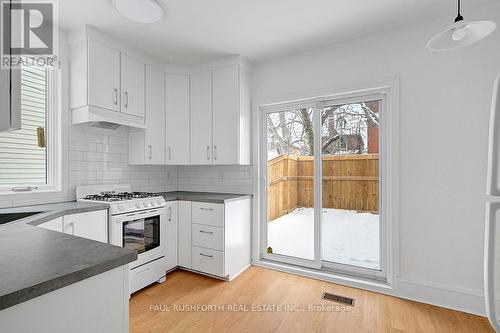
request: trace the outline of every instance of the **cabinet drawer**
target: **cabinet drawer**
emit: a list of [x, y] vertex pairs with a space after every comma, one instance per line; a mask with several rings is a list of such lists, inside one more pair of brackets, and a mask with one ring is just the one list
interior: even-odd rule
[[224, 229], [220, 227], [216, 227], [204, 225], [194, 224], [192, 226], [192, 244], [196, 246], [223, 251], [224, 249]]
[[192, 269], [195, 270], [206, 273], [222, 277], [224, 277], [224, 252], [220, 251], [192, 246]]
[[192, 223], [222, 227], [224, 226], [224, 204], [213, 204], [209, 203], [193, 202], [192, 205]]

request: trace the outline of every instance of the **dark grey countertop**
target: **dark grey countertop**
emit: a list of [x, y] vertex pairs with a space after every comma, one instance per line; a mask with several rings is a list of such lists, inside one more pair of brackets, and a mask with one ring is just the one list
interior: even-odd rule
[[243, 198], [251, 197], [251, 194], [236, 194], [220, 193], [200, 192], [178, 191], [174, 191], [170, 192], [161, 192], [156, 194], [163, 196], [166, 201], [173, 201], [178, 200], [200, 202], [215, 203], [219, 203], [224, 204], [225, 202], [242, 199]]
[[41, 212], [41, 213], [17, 220], [0, 226], [0, 292], [0, 310], [23, 302], [131, 262], [137, 259], [137, 252], [120, 247], [41, 228], [36, 225], [64, 215], [107, 209], [109, 205], [89, 203], [68, 202], [62, 203], [0, 209], [0, 214], [32, 212]]

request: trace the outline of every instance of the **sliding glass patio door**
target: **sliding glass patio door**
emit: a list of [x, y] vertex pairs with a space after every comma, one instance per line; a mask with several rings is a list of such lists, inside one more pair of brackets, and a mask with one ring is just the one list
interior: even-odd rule
[[380, 204], [382, 199], [380, 174], [382, 149], [382, 137], [380, 130], [385, 96], [378, 94], [366, 95], [315, 101], [309, 105], [282, 105], [265, 109], [263, 114], [262, 161], [261, 171], [265, 178], [262, 235], [262, 257], [266, 259], [365, 277], [384, 278], [383, 232]]
[[314, 180], [319, 168], [319, 163], [315, 161], [314, 157], [318, 152], [318, 134], [316, 120], [319, 109], [309, 106], [304, 106], [300, 108], [270, 112], [265, 114], [265, 146], [263, 159], [265, 163], [265, 171], [267, 179], [266, 191], [267, 195], [265, 219], [267, 223], [264, 232], [267, 240], [264, 252], [264, 257], [271, 259], [298, 265], [317, 268], [321, 267], [321, 259], [319, 211], [320, 205], [318, 200], [319, 186]]

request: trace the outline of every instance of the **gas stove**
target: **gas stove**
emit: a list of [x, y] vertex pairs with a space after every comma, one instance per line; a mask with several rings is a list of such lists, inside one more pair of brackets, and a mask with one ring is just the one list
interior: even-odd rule
[[77, 187], [77, 201], [98, 202], [110, 204], [110, 211], [112, 215], [128, 213], [143, 210], [163, 207], [165, 206], [165, 202], [164, 198], [153, 193], [145, 192], [135, 192], [131, 191], [131, 185], [118, 184], [116, 185], [93, 185]]
[[172, 207], [167, 207], [164, 197], [148, 192], [134, 192], [130, 185], [116, 184], [118, 185], [99, 185], [79, 186], [76, 190], [77, 201], [84, 202], [96, 202], [108, 204], [110, 213], [108, 228], [110, 244], [136, 250], [138, 254], [138, 259], [129, 264], [130, 273], [129, 282], [130, 294], [156, 281], [161, 283], [165, 281], [168, 229], [168, 222], [172, 217]]
[[113, 191], [109, 192], [102, 192], [99, 194], [92, 194], [88, 195], [83, 198], [87, 200], [102, 201], [111, 202], [118, 201], [122, 201], [136, 199], [141, 199], [154, 197], [158, 196], [156, 194], [147, 192], [121, 192], [117, 193]]

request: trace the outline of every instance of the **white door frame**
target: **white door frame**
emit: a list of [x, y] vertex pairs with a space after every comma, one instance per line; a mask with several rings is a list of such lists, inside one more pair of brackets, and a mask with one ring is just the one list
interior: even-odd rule
[[[260, 207], [258, 227], [260, 231], [260, 236], [258, 248], [260, 252], [259, 260], [264, 259], [330, 271], [334, 274], [344, 274], [383, 281], [391, 286], [399, 269], [397, 253], [399, 248], [397, 223], [396, 219], [399, 213], [398, 186], [399, 171], [398, 166], [398, 139], [399, 135], [398, 124], [399, 83], [397, 78], [379, 84], [375, 84], [368, 88], [305, 99], [282, 103], [267, 104], [260, 107], [259, 118], [260, 116], [259, 127], [260, 137], [258, 141], [260, 177], [258, 188], [260, 200]], [[319, 216], [315, 218], [315, 223], [320, 223], [315, 229], [315, 261], [304, 260], [276, 254], [267, 254], [267, 146], [266, 115], [271, 112], [291, 110], [303, 107], [315, 107], [318, 111], [324, 104], [339, 103], [345, 103], [364, 100], [382, 99], [379, 130], [380, 144], [380, 180], [379, 184], [380, 202], [380, 230], [381, 244], [380, 249], [381, 271], [335, 263], [323, 262], [321, 256], [317, 259], [316, 254], [321, 253], [321, 199], [321, 186], [316, 185], [319, 181], [315, 181], [315, 212]], [[315, 130], [315, 156], [320, 156], [321, 131]], [[317, 158], [314, 170], [316, 175], [321, 175], [321, 159]], [[320, 117], [319, 115], [315, 117], [315, 129], [321, 129]]]

